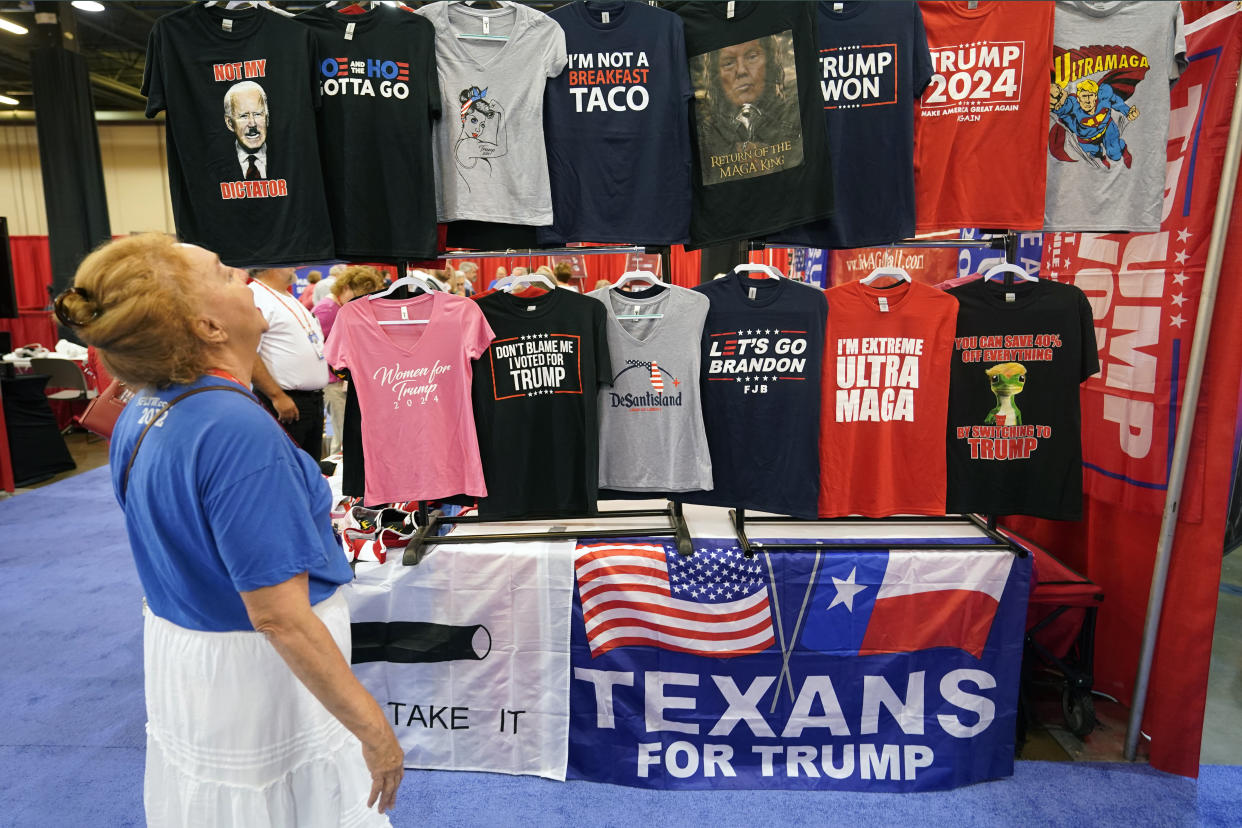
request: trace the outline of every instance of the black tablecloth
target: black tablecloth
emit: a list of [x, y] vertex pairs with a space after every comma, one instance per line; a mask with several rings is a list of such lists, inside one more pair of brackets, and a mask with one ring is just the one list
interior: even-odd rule
[[0, 384], [14, 479], [17, 486], [29, 485], [45, 480], [57, 473], [77, 468], [69, 452], [45, 393], [48, 375], [25, 374], [10, 378], [0, 378]]

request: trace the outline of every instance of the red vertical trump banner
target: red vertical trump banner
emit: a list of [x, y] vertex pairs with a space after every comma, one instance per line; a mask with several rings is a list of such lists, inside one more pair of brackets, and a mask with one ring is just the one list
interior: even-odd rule
[[[1167, 496], [1176, 428], [1187, 413], [1180, 410], [1219, 186], [1242, 44], [1242, 17], [1233, 3], [1186, 25], [1188, 66], [1172, 89], [1162, 227], [1155, 233], [1059, 233], [1046, 235], [1043, 274], [1081, 287], [1091, 303], [1102, 369], [1082, 387], [1084, 478], [1087, 501], [1084, 520], [1074, 525], [1022, 519], [1012, 522], [1106, 588], [1097, 635], [1096, 686], [1127, 702], [1132, 692], [1162, 510]], [[1150, 738], [1151, 765], [1185, 775], [1196, 775], [1228, 495], [1242, 347], [1242, 331], [1229, 317], [1242, 297], [1242, 265], [1226, 255], [1180, 508], [1179, 522], [1143, 730]], [[1231, 238], [1242, 225], [1235, 205]]]

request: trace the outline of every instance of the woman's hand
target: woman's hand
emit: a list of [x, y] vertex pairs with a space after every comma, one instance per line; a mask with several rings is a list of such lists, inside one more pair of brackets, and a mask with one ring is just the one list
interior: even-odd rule
[[404, 754], [392, 730], [385, 721], [383, 731], [374, 744], [363, 743], [363, 756], [372, 777], [372, 788], [367, 802], [368, 808], [378, 803], [379, 813], [385, 813], [394, 806], [398, 787], [403, 777], [404, 767]]

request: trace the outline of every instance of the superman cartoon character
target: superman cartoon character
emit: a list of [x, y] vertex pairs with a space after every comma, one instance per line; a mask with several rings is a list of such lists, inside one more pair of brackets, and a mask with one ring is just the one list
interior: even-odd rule
[[[1139, 118], [1138, 107], [1130, 104], [1107, 83], [1100, 84], [1088, 77], [1076, 81], [1073, 92], [1053, 81], [1050, 90], [1050, 103], [1053, 115], [1071, 134], [1084, 157], [1098, 160], [1107, 169], [1112, 161], [1122, 161], [1128, 169], [1133, 159], [1117, 125], [1122, 118], [1127, 123]], [[1114, 110], [1121, 116], [1116, 119], [1111, 115]]]

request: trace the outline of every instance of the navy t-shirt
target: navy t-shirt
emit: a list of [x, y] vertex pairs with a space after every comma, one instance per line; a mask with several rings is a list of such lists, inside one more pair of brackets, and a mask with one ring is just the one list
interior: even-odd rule
[[568, 62], [566, 70], [546, 84], [544, 118], [554, 217], [553, 225], [538, 230], [540, 244], [586, 241], [659, 245], [682, 243], [688, 239], [690, 210], [690, 155], [688, 109], [691, 93], [682, 22], [678, 15], [639, 2], [571, 2], [549, 13], [565, 31]]
[[159, 391], [144, 389], [135, 396], [119, 417], [110, 448], [113, 487], [125, 513], [127, 532], [148, 607], [157, 616], [189, 629], [218, 632], [254, 629], [238, 592], [279, 584], [303, 572], [309, 572], [309, 597], [312, 605], [331, 596], [338, 586], [351, 580], [353, 575], [330, 525], [331, 491], [314, 460], [298, 449], [258, 401], [230, 391], [211, 391], [179, 401], [148, 431], [131, 470], [125, 497], [121, 496], [121, 479], [140, 433], [166, 403], [185, 391], [208, 385], [233, 385], [210, 375], [190, 384]]
[[708, 505], [740, 507], [812, 519], [816, 517], [819, 486], [818, 454], [821, 370], [828, 305], [822, 290], [787, 279], [757, 279], [735, 272], [695, 288], [711, 301], [702, 337], [701, 380], [702, 403], [715, 489], [675, 496], [677, 500]]
[[769, 241], [823, 248], [850, 248], [880, 245], [915, 235], [915, 203], [913, 161], [914, 102], [934, 74], [921, 14], [917, 2], [818, 2], [819, 78], [818, 89], [828, 130], [836, 211], [830, 219], [783, 231], [769, 237]]

